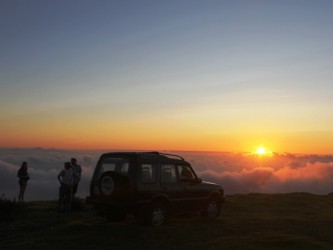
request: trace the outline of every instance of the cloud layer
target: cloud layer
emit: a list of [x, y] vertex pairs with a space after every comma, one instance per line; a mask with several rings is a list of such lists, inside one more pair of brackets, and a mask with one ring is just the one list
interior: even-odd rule
[[238, 193], [261, 192], [267, 193], [294, 192], [308, 192], [318, 194], [325, 194], [333, 191], [333, 155], [302, 155], [280, 154], [273, 154], [272, 156], [260, 157], [255, 155], [247, 154], [211, 153], [200, 157], [194, 154], [188, 156], [189, 161], [192, 162], [198, 173], [203, 179], [218, 183], [224, 186], [226, 193], [231, 194]]
[[[263, 157], [242, 153], [177, 152], [172, 152], [180, 155], [190, 162], [197, 173], [204, 180], [219, 183], [224, 187], [226, 194], [258, 192], [270, 193], [291, 192], [308, 192], [318, 194], [326, 194], [333, 191], [333, 155], [305, 155], [275, 154], [271, 156]], [[83, 170], [82, 177], [79, 188], [78, 195], [83, 198], [89, 194], [89, 185], [93, 170], [102, 151], [75, 151], [35, 148], [33, 149], [0, 149], [0, 193], [11, 199], [17, 196], [19, 187], [16, 175], [21, 164], [24, 160], [28, 162], [28, 169], [31, 179], [28, 183], [26, 194], [26, 200], [48, 200], [57, 199], [59, 184], [56, 176], [63, 168], [63, 163], [73, 157], [77, 158]]]
[[18, 180], [16, 176], [18, 169], [23, 161], [28, 161], [28, 171], [31, 179], [29, 180], [25, 196], [26, 200], [50, 200], [58, 198], [59, 183], [57, 179], [57, 175], [63, 168], [64, 162], [68, 161], [73, 157], [77, 158], [78, 162], [81, 166], [83, 171], [78, 193], [79, 196], [84, 197], [89, 193], [89, 184], [93, 169], [101, 152], [93, 151], [75, 151], [55, 150], [53, 149], [49, 150], [38, 148], [33, 149], [0, 149], [0, 194], [5, 194], [6, 197], [10, 198], [17, 197], [19, 189]]

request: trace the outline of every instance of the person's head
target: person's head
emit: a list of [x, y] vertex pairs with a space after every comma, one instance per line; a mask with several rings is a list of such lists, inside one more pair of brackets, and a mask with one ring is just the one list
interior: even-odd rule
[[71, 164], [74, 166], [76, 164], [77, 160], [76, 158], [71, 158]]
[[69, 162], [65, 162], [64, 165], [65, 170], [66, 169], [70, 169], [71, 167], [71, 163]]
[[21, 167], [22, 169], [27, 170], [27, 162], [23, 161], [25, 162], [22, 162]]

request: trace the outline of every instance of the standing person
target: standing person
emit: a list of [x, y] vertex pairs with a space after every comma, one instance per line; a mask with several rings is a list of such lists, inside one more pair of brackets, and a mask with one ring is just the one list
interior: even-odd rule
[[77, 177], [74, 181], [73, 190], [73, 198], [75, 198], [75, 194], [77, 193], [78, 185], [81, 178], [81, 175], [82, 171], [81, 166], [77, 164], [77, 159], [75, 158], [71, 158], [71, 164], [75, 173], [76, 173]]
[[[59, 194], [58, 211], [59, 213], [62, 202], [66, 202], [66, 204], [64, 205], [70, 206], [70, 205], [72, 198], [72, 189], [74, 184], [74, 180], [78, 177], [74, 171], [70, 162], [65, 162], [64, 164], [64, 168], [57, 176], [58, 179], [61, 185], [59, 189]], [[63, 199], [66, 197], [66, 200]]]
[[21, 165], [20, 169], [18, 171], [17, 176], [19, 179], [19, 184], [20, 188], [19, 195], [19, 203], [20, 201], [23, 202], [24, 200], [24, 194], [26, 189], [27, 183], [27, 182], [30, 178], [27, 169], [27, 162], [24, 161]]

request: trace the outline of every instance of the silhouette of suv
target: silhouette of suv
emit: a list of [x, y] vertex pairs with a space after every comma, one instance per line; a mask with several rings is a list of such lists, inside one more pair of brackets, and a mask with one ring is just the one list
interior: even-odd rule
[[221, 206], [225, 200], [223, 188], [217, 184], [205, 182], [198, 178], [190, 164], [181, 157], [177, 155], [166, 154], [158, 152], [112, 152], [101, 155], [94, 172], [90, 186], [90, 196], [87, 197], [87, 204], [99, 209], [110, 221], [119, 221], [124, 220], [127, 214], [132, 214], [141, 221], [148, 225], [157, 226], [163, 225], [167, 220], [168, 216], [173, 213], [189, 211], [199, 211], [204, 215], [211, 217], [216, 217], [220, 215]]

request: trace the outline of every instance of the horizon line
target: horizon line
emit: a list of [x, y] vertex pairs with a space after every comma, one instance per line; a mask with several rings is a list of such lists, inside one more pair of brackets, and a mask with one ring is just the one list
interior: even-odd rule
[[[253, 152], [249, 151], [229, 151], [223, 150], [225, 151], [219, 150], [185, 150], [181, 149], [177, 150], [173, 149], [160, 149], [156, 150], [148, 149], [125, 149], [107, 148], [109, 149], [103, 148], [99, 149], [89, 148], [67, 148], [45, 147], [38, 146], [32, 147], [6, 147], [0, 146], [0, 149], [19, 149], [42, 150], [49, 150], [72, 151], [95, 151], [116, 152], [118, 151], [123, 152], [127, 151], [134, 152], [157, 152], [155, 151], [162, 152], [175, 152], [202, 153], [213, 153], [236, 154], [244, 154], [257, 155]], [[292, 155], [296, 156], [309, 155], [313, 155], [322, 156], [333, 155], [333, 151], [332, 153], [302, 153], [280, 152], [276, 152], [272, 151], [271, 154], [274, 155]]]

